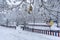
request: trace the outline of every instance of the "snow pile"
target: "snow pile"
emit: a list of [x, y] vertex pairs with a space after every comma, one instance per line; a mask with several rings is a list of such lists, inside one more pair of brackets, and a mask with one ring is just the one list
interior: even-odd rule
[[51, 30], [60, 30], [60, 28], [58, 28], [56, 23], [55, 23], [51, 26]]

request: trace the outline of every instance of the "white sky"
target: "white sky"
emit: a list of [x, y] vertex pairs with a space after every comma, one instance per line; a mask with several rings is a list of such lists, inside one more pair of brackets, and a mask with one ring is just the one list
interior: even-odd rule
[[43, 0], [46, 2], [47, 2], [47, 0]]
[[[20, 4], [21, 1], [16, 1], [16, 3], [13, 2], [16, 0], [6, 0], [9, 5], [16, 5]], [[30, 3], [30, 0], [28, 0], [26, 1]]]
[[10, 1], [8, 0], [5, 1], [10, 5], [16, 5], [20, 4], [21, 1], [16, 1], [18, 2], [14, 3], [15, 0], [9, 0], [12, 2], [8, 2]]

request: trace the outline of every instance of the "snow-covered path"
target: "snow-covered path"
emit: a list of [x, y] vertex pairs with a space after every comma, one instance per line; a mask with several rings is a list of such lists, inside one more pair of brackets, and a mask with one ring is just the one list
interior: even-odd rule
[[[13, 29], [9, 28], [11, 29], [8, 28], [0, 27], [0, 40], [60, 40], [60, 38], [51, 36], [48, 36], [36, 33], [29, 32], [25, 31], [21, 31]], [[52, 37], [53, 37], [53, 38], [52, 39]]]

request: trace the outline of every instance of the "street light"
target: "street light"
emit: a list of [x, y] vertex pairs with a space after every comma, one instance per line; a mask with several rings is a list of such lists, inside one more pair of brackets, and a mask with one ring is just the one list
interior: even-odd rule
[[31, 0], [30, 1], [30, 5], [28, 9], [28, 13], [31, 14], [33, 8], [31, 4]]
[[32, 10], [32, 5], [30, 5], [28, 11], [29, 14], [31, 14]]

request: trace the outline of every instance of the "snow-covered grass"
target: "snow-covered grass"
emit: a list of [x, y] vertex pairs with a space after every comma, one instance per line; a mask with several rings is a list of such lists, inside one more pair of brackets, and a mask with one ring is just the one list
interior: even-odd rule
[[[54, 23], [51, 27], [39, 26], [32, 26], [26, 25], [27, 27], [36, 29], [47, 30], [60, 30], [60, 28], [57, 27], [57, 23]], [[49, 24], [43, 23], [29, 23], [27, 24], [34, 25], [46, 25], [47, 26]]]

